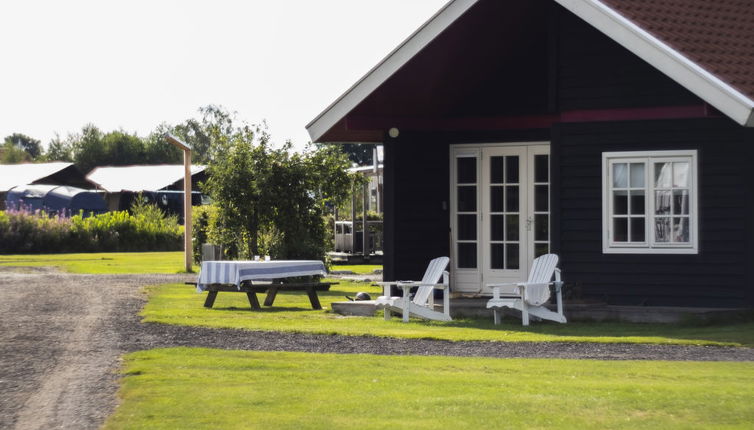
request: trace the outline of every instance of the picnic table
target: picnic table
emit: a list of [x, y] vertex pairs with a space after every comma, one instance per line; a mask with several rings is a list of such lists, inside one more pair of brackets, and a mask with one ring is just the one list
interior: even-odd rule
[[326, 291], [335, 283], [321, 282], [314, 279], [302, 282], [283, 282], [287, 278], [325, 276], [327, 273], [323, 262], [316, 260], [277, 260], [275, 261], [203, 261], [196, 285], [199, 292], [209, 291], [204, 306], [211, 308], [219, 292], [241, 292], [247, 295], [252, 310], [261, 310], [256, 294], [266, 292], [264, 306], [272, 306], [278, 293], [282, 291], [306, 291], [311, 305], [313, 309], [322, 309], [318, 298], [317, 291]]

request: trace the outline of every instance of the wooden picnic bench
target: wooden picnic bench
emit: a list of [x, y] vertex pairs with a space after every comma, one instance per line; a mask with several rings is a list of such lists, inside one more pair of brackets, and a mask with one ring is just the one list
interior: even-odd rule
[[[232, 284], [211, 284], [206, 287], [208, 294], [203, 307], [212, 308], [218, 293], [221, 292], [239, 292], [247, 295], [252, 310], [262, 310], [256, 295], [258, 293], [266, 293], [266, 297], [264, 302], [264, 306], [271, 307], [276, 299], [278, 292], [303, 291], [307, 293], [310, 302], [313, 309], [318, 310], [322, 309], [317, 293], [319, 291], [326, 291], [330, 289], [330, 286], [338, 284], [337, 282], [306, 282], [284, 283], [266, 283], [262, 284], [245, 281], [241, 283], [240, 288]], [[197, 283], [186, 283], [195, 285]]]

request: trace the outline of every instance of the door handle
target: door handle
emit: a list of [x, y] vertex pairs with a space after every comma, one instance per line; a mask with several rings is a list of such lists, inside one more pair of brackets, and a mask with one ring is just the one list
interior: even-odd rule
[[528, 231], [532, 231], [532, 226], [534, 221], [532, 217], [530, 216], [528, 216], [526, 222], [526, 230]]

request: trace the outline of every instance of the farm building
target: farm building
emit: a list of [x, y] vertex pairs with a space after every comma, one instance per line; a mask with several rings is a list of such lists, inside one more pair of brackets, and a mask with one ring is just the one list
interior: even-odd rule
[[75, 167], [73, 163], [63, 162], [53, 162], [51, 163], [36, 163], [4, 164], [0, 165], [0, 209], [4, 208], [7, 192], [14, 187], [33, 184], [60, 185], [64, 185], [89, 189], [94, 187], [79, 170]]
[[50, 214], [60, 214], [66, 216], [75, 215], [81, 213], [85, 216], [92, 214], [99, 214], [107, 212], [107, 208], [101, 193], [94, 190], [87, 190], [69, 186], [47, 185], [22, 185], [11, 188], [7, 193], [5, 203], [7, 209], [23, 209], [33, 211], [42, 210]]
[[327, 143], [368, 142], [384, 144], [384, 279], [411, 279], [421, 274], [431, 258], [441, 255], [451, 256], [451, 289], [455, 294], [490, 295], [486, 283], [524, 280], [534, 257], [549, 252], [557, 253], [572, 298], [621, 305], [719, 307], [754, 307], [754, 300], [754, 186], [754, 2], [734, 0], [534, 0], [513, 2], [492, 0], [452, 0], [307, 126], [313, 141]]
[[[135, 197], [140, 194], [168, 213], [178, 215], [182, 223], [183, 205], [183, 187], [184, 165], [135, 165], [133, 166], [101, 167], [95, 168], [87, 175], [87, 179], [105, 192], [108, 209], [112, 211], [129, 209]], [[192, 177], [192, 190], [199, 190], [199, 184], [206, 179], [205, 166], [193, 165], [191, 169]], [[192, 196], [192, 205], [201, 205], [206, 198], [198, 191], [193, 191]]]

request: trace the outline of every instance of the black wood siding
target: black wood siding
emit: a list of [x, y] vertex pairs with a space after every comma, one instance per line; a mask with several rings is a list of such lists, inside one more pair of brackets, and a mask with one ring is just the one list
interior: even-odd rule
[[557, 92], [560, 111], [588, 109], [627, 108], [654, 106], [675, 106], [701, 103], [700, 99], [641, 59], [609, 38], [581, 19], [559, 6], [556, 33], [559, 43], [554, 44], [557, 54]]
[[[552, 143], [554, 163], [558, 177], [553, 195], [557, 212], [553, 217], [557, 239], [554, 247], [561, 254], [564, 273], [584, 298], [593, 298], [615, 304], [737, 307], [752, 302], [753, 286], [751, 273], [754, 260], [752, 236], [752, 185], [754, 181], [754, 140], [750, 131], [726, 119], [711, 120], [653, 121], [612, 123], [566, 124], [559, 126]], [[699, 210], [699, 230], [700, 242], [698, 255], [664, 255], [602, 254], [602, 197], [601, 156], [603, 152], [694, 149], [698, 150]]]

